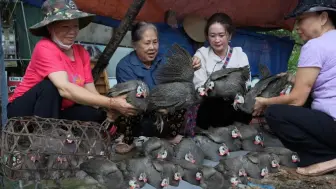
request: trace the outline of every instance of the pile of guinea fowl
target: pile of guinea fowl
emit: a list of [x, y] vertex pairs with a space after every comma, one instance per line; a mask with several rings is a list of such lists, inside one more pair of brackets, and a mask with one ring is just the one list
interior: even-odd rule
[[[170, 186], [178, 186], [181, 180], [205, 189], [211, 189], [216, 188], [220, 189], [235, 188], [250, 188], [247, 184], [253, 179], [259, 180], [264, 178], [268, 178], [270, 173], [278, 173], [280, 165], [287, 167], [295, 168], [300, 160], [296, 153], [289, 150], [282, 146], [281, 142], [262, 128], [256, 126], [244, 125], [240, 123], [235, 123], [228, 127], [216, 128], [212, 128], [208, 130], [198, 130], [196, 136], [183, 138], [180, 143], [173, 145], [166, 140], [155, 137], [146, 138], [140, 146], [128, 155], [124, 155], [123, 158], [106, 160], [108, 159], [93, 158], [81, 164], [79, 168], [89, 176], [96, 180], [102, 185], [110, 189], [119, 188], [142, 188], [146, 183], [158, 189]], [[217, 162], [219, 163], [213, 167], [204, 165], [205, 159]], [[242, 151], [242, 150], [249, 151], [236, 157], [235, 152]]]
[[[216, 128], [211, 127], [207, 130], [197, 129], [195, 137], [183, 138], [180, 143], [173, 145], [166, 140], [153, 137], [144, 139], [141, 145], [126, 155], [114, 155], [111, 159], [93, 158], [80, 165], [81, 170], [104, 186], [110, 189], [135, 188], [141, 188], [147, 183], [156, 188], [165, 188], [169, 186], [178, 186], [181, 180], [206, 189], [251, 188], [247, 185], [250, 179], [262, 179], [272, 173], [278, 173], [280, 165], [293, 168], [300, 161], [297, 154], [285, 148], [278, 139], [262, 127], [235, 123], [229, 126]], [[178, 45], [173, 45], [167, 57], [167, 62], [157, 73], [157, 86], [149, 92], [144, 83], [137, 81], [131, 81], [126, 84], [118, 84], [111, 91], [110, 96], [115, 96], [126, 94], [129, 102], [143, 111], [151, 111], [157, 113], [157, 120], [156, 125], [158, 130], [162, 131], [163, 127], [162, 115], [187, 108], [201, 102], [200, 94], [208, 97], [219, 96], [231, 101], [238, 97], [233, 106], [238, 110], [248, 113], [252, 113], [255, 97], [260, 96], [267, 97], [278, 96], [287, 83], [287, 75], [277, 76], [271, 76], [266, 66], [260, 65], [260, 69], [263, 77], [252, 89], [247, 90], [246, 83], [250, 77], [248, 67], [238, 68], [227, 68], [213, 73], [207, 81], [205, 85], [196, 92], [192, 81], [193, 77], [192, 61], [190, 54]], [[219, 163], [213, 167], [204, 165], [204, 160], [211, 160]], [[233, 154], [240, 151], [246, 151], [237, 156]]]

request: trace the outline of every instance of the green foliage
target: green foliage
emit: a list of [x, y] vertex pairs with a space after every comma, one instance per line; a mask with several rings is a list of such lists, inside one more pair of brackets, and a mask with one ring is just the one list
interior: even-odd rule
[[260, 32], [260, 33], [277, 36], [278, 37], [284, 37], [288, 36], [293, 40], [295, 41], [295, 44], [290, 58], [288, 64], [288, 71], [292, 73], [295, 73], [297, 68], [297, 65], [300, 53], [301, 48], [304, 42], [302, 41], [296, 31], [297, 30], [289, 31], [281, 29], [279, 30], [270, 31], [266, 32]]

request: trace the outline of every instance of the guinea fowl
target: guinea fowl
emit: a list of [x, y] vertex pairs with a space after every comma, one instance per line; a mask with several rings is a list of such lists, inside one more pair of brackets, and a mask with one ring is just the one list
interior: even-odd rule
[[244, 167], [243, 163], [246, 163], [246, 156], [240, 156], [233, 158], [229, 158], [220, 160], [219, 164], [217, 166], [213, 167], [218, 171], [223, 174], [225, 179], [229, 180], [233, 186], [237, 186], [240, 183], [247, 184], [247, 173]]
[[183, 173], [182, 178], [183, 180], [193, 185], [199, 186], [202, 176], [201, 171], [203, 166], [184, 161], [185, 160], [179, 160], [175, 159], [174, 158], [173, 163], [178, 165], [183, 169]]
[[115, 97], [123, 95], [127, 95], [126, 99], [128, 103], [132, 104], [139, 112], [143, 112], [147, 110], [147, 100], [146, 98], [149, 94], [149, 89], [147, 85], [147, 84], [142, 81], [138, 80], [130, 80], [130, 81], [119, 83], [115, 85], [107, 92], [107, 96], [111, 97]]
[[245, 67], [237, 68], [224, 68], [214, 72], [210, 75], [209, 79], [205, 82], [204, 86], [205, 92], [199, 91], [203, 94], [210, 97], [221, 97], [225, 99], [226, 100], [234, 100], [234, 99], [237, 94], [244, 95], [247, 91], [246, 83], [250, 78], [250, 70], [249, 66], [243, 66]]
[[264, 141], [263, 134], [259, 132], [259, 133], [243, 140], [242, 141], [242, 149], [246, 151], [258, 152], [263, 151], [264, 147]]
[[223, 174], [219, 172], [215, 169], [213, 167], [203, 166], [200, 172], [202, 175], [200, 182], [200, 187], [203, 189], [215, 189], [213, 188], [220, 189], [225, 189], [229, 188], [230, 184], [229, 181], [224, 178]]
[[[99, 182], [99, 183], [107, 188], [112, 189], [130, 188], [128, 183], [124, 180], [124, 177], [122, 173], [118, 168], [116, 164], [106, 159], [100, 158], [93, 158], [89, 160], [84, 162], [80, 165], [80, 169]], [[136, 186], [136, 184], [137, 180], [135, 179], [131, 184]]]
[[247, 92], [245, 96], [241, 95], [238, 94], [235, 101], [233, 105], [235, 109], [238, 109], [248, 114], [252, 114], [253, 113], [253, 109], [255, 102], [255, 98], [258, 97], [262, 97], [269, 98], [277, 96], [279, 96], [281, 92], [289, 82], [287, 77], [289, 76], [287, 74], [281, 75], [274, 75], [272, 76], [269, 70], [266, 65], [260, 64], [259, 65], [259, 70], [262, 76], [262, 79], [252, 88]]
[[154, 159], [153, 164], [155, 168], [160, 174], [162, 179], [161, 184], [161, 186], [162, 188], [170, 186], [179, 186], [179, 184], [182, 179], [183, 173], [183, 169], [178, 165], [171, 162], [159, 160], [155, 160]]
[[192, 64], [192, 58], [190, 54], [184, 49], [178, 45], [174, 44], [167, 54], [167, 59], [166, 64], [162, 65], [157, 71], [155, 78], [157, 85], [152, 89], [148, 98], [148, 110], [157, 113], [157, 120], [155, 124], [160, 132], [161, 133], [163, 129], [163, 121], [162, 114], [172, 113], [177, 110], [186, 109], [200, 102], [201, 97], [197, 94], [193, 82], [194, 70]]
[[183, 138], [182, 141], [175, 146], [174, 147], [174, 159], [183, 162], [190, 163], [200, 165], [202, 164], [204, 159], [204, 155], [202, 149], [196, 145], [194, 141], [190, 138]]
[[240, 139], [243, 140], [244, 140], [253, 136], [257, 135], [259, 132], [259, 128], [261, 127], [251, 125], [247, 125], [242, 123], [236, 122], [234, 122], [233, 125], [236, 126], [240, 133]]
[[156, 188], [160, 188], [162, 179], [158, 171], [156, 170], [150, 157], [141, 157], [137, 158], [129, 159], [119, 162], [117, 164], [119, 168], [123, 173], [125, 180], [132, 181], [132, 180], [136, 180], [140, 187], [141, 188], [147, 183], [151, 185]]
[[282, 165], [286, 167], [295, 168], [297, 167], [297, 164], [300, 160], [297, 153], [290, 150], [286, 148], [282, 147], [268, 147], [264, 149], [265, 152], [272, 153], [278, 155], [278, 156], [280, 160], [280, 165]]
[[275, 154], [264, 152], [251, 152], [245, 155], [245, 156], [247, 160], [248, 161], [243, 163], [243, 164], [246, 171], [247, 175], [253, 178], [258, 179], [262, 178], [270, 173], [273, 173], [278, 172], [279, 164], [280, 160], [278, 156]]
[[230, 151], [226, 144], [225, 143], [219, 144], [216, 143], [207, 137], [208, 136], [197, 135], [193, 138], [197, 146], [199, 146], [202, 150], [206, 159], [217, 162], [221, 159], [225, 157], [229, 157], [230, 153]]
[[266, 129], [260, 128], [261, 132], [262, 130], [263, 141], [264, 147], [284, 147], [284, 146], [280, 140], [281, 139], [279, 139], [275, 136], [269, 133]]
[[205, 135], [210, 139], [216, 143], [219, 144], [225, 144], [229, 149], [229, 151], [237, 151], [241, 149], [241, 139], [240, 141], [241, 134], [237, 127], [234, 125], [229, 125], [231, 126], [223, 127], [216, 127], [218, 128], [211, 127], [207, 129], [209, 130], [204, 130], [197, 128], [200, 130], [196, 131], [199, 134]]
[[142, 149], [145, 155], [150, 157], [154, 159], [157, 159], [170, 160], [172, 159], [174, 155], [174, 151], [172, 145], [167, 141], [166, 140], [155, 137], [151, 137], [151, 138], [142, 144]]

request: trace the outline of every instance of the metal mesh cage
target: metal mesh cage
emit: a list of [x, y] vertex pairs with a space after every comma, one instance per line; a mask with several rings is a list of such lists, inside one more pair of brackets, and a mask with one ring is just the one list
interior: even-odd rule
[[79, 170], [79, 165], [84, 161], [92, 157], [98, 156], [108, 158], [111, 151], [111, 141], [110, 136], [106, 130], [100, 124], [93, 122], [74, 121], [58, 119], [49, 119], [37, 117], [17, 117], [9, 119], [2, 132], [1, 149], [1, 165], [4, 176], [13, 180], [59, 180], [74, 177]]

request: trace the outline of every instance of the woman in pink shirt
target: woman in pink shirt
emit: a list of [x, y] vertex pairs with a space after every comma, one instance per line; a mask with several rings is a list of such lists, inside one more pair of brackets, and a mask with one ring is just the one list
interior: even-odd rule
[[36, 45], [30, 62], [24, 75], [23, 80], [14, 92], [13, 96], [9, 99], [8, 110], [8, 117], [29, 116], [38, 116], [46, 118], [59, 118], [73, 120], [91, 121], [102, 122], [106, 117], [106, 113], [96, 108], [103, 107], [111, 110], [108, 116], [113, 118], [113, 112], [117, 111], [125, 115], [133, 115], [136, 113], [133, 106], [127, 103], [124, 97], [109, 98], [99, 94], [94, 85], [90, 65], [90, 57], [88, 53], [82, 46], [74, 44], [75, 39], [78, 34], [79, 30], [87, 26], [93, 19], [94, 15], [79, 11], [73, 1], [69, 0], [46, 0], [42, 6], [42, 11], [45, 15], [44, 20], [31, 27], [30, 31], [33, 35], [43, 37]]
[[[302, 0], [294, 11], [289, 17], [297, 17], [297, 31], [300, 36], [306, 43], [301, 50], [295, 82], [295, 86], [289, 95], [271, 98], [267, 99], [263, 98], [256, 98], [254, 115], [258, 115], [268, 106], [265, 113], [265, 117], [268, 124], [272, 130], [280, 139], [286, 147], [298, 153], [300, 158], [299, 166], [296, 173], [309, 176], [318, 176], [336, 170], [336, 84], [336, 32], [335, 28], [336, 24], [336, 4], [334, 1], [320, 0]], [[302, 107], [308, 99], [310, 93], [312, 98], [312, 103], [310, 108]]]

